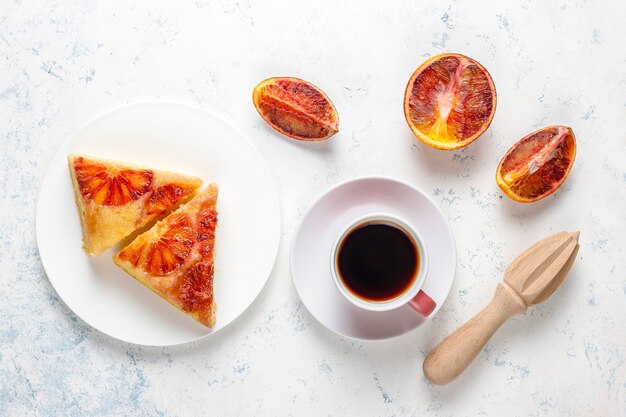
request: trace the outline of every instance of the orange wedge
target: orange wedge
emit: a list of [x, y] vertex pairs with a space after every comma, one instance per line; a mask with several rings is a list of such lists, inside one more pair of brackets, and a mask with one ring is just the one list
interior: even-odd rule
[[576, 152], [576, 142], [574, 134], [571, 128], [563, 126], [549, 126], [536, 131], [524, 137], [511, 148], [500, 161], [496, 173], [496, 182], [505, 193], [513, 200], [524, 203], [530, 203], [544, 198], [556, 191], [566, 179], [574, 163]]
[[334, 106], [326, 94], [320, 89], [309, 82], [294, 77], [277, 77], [267, 79], [256, 86], [253, 91], [253, 102], [258, 112], [269, 125], [281, 133], [292, 138], [305, 141], [321, 141], [329, 138], [338, 132], [338, 115]]

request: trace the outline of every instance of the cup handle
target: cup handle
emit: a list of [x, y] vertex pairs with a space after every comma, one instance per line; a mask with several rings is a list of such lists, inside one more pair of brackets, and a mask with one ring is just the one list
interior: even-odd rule
[[436, 307], [436, 302], [421, 289], [416, 296], [408, 302], [408, 305], [421, 315], [425, 317], [429, 316]]

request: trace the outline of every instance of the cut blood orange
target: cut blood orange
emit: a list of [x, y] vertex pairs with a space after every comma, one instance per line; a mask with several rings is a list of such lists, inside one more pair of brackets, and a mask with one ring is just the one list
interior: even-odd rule
[[195, 191], [202, 183], [199, 179], [165, 171], [149, 169], [91, 157], [69, 155], [68, 160], [72, 182], [83, 231], [84, 248], [89, 255], [98, 255], [136, 230], [144, 226], [149, 222], [172, 211], [180, 204], [190, 199]]
[[217, 222], [217, 202], [218, 192], [217, 185], [211, 184], [207, 189], [199, 194], [172, 214], [156, 224], [149, 230], [138, 237], [114, 257], [115, 263], [139, 281], [176, 307], [188, 314], [201, 323], [209, 327], [215, 324], [215, 306], [213, 298], [214, 254], [214, 245]]
[[474, 60], [463, 55], [450, 53], [432, 57], [422, 64], [412, 75], [407, 85], [404, 100], [404, 113], [408, 124], [413, 133], [424, 143], [435, 148], [449, 150], [463, 147], [474, 141], [489, 127], [496, 109], [496, 89], [490, 74], [483, 66]]
[[496, 182], [509, 197], [516, 201], [526, 203], [537, 201], [551, 194], [562, 185], [571, 169], [575, 159], [576, 151], [576, 143], [574, 134], [571, 128], [563, 126], [551, 126], [536, 131], [524, 137], [511, 148], [500, 161], [496, 173]]
[[332, 102], [324, 92], [309, 82], [297, 78], [287, 77], [277, 77], [267, 79], [256, 86], [253, 91], [253, 100], [255, 107], [268, 124], [281, 133], [295, 139], [307, 141], [318, 141], [327, 139], [338, 132], [338, 114]]

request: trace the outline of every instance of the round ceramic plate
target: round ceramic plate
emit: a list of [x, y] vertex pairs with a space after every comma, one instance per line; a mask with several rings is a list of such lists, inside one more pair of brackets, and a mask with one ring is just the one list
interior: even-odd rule
[[294, 237], [291, 255], [291, 272], [296, 289], [304, 304], [314, 317], [327, 327], [340, 335], [365, 340], [379, 340], [393, 338], [419, 327], [426, 320], [407, 305], [391, 311], [381, 312], [367, 311], [353, 305], [342, 296], [335, 285], [330, 270], [330, 258], [333, 245], [341, 231], [355, 219], [371, 213], [388, 213], [404, 219], [418, 232], [422, 239], [429, 257], [429, 270], [422, 288], [438, 305], [428, 318], [433, 317], [442, 306], [453, 283], [456, 266], [456, 252], [452, 232], [443, 214], [433, 201], [423, 192], [411, 185], [393, 178], [381, 177], [362, 177], [339, 184], [322, 195], [312, 206], [304, 217]]
[[[121, 340], [138, 344], [161, 346], [185, 343], [213, 334], [233, 321], [250, 306], [262, 289], [273, 267], [279, 245], [281, 221], [278, 195], [272, 178], [261, 156], [240, 132], [216, 116], [185, 105], [164, 103], [145, 103], [122, 108], [102, 116], [85, 127], [60, 149], [51, 164], [42, 185], [38, 202], [36, 227], [39, 250], [46, 273], [59, 296], [83, 320], [100, 331]], [[89, 257], [83, 252], [81, 228], [67, 165], [67, 153], [81, 153], [200, 177], [207, 184], [217, 181], [219, 188], [218, 212], [219, 219], [216, 241], [215, 275], [216, 327], [208, 329], [157, 296], [114, 264], [111, 257], [122, 248], [119, 244], [97, 257]]]

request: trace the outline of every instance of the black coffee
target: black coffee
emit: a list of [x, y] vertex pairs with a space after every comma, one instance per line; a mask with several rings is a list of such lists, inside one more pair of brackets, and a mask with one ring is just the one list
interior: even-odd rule
[[416, 245], [411, 237], [404, 231], [397, 227], [382, 223], [365, 223], [349, 232], [344, 238], [340, 245], [336, 259], [339, 278], [352, 293], [362, 299], [378, 302], [391, 300], [403, 294], [413, 283], [416, 278], [419, 265], [419, 254]]

